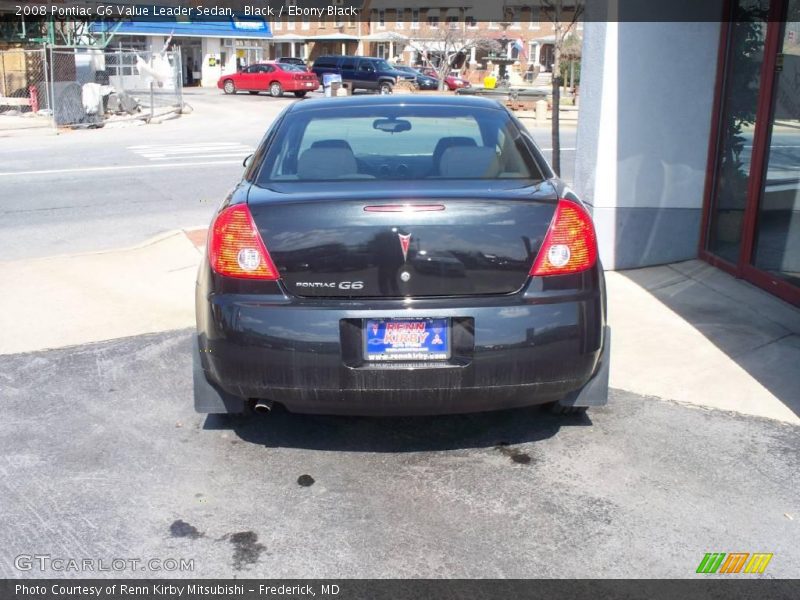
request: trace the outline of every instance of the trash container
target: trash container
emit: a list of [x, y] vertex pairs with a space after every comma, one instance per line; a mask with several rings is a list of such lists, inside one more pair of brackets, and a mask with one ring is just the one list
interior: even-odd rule
[[484, 88], [487, 89], [495, 89], [497, 82], [497, 78], [493, 76], [486, 76], [484, 79]]
[[332, 97], [337, 95], [337, 90], [341, 87], [342, 79], [340, 74], [326, 73], [323, 76], [323, 81], [324, 95], [327, 97]]

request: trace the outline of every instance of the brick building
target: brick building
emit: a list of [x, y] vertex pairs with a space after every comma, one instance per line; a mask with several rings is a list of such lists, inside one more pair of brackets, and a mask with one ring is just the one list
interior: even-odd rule
[[[296, 56], [312, 62], [318, 56], [326, 54], [353, 54], [379, 57], [405, 64], [421, 64], [439, 59], [445, 29], [455, 36], [467, 40], [496, 40], [507, 39], [506, 50], [509, 58], [517, 59], [516, 69], [523, 73], [538, 65], [543, 72], [552, 69], [554, 36], [552, 24], [537, 6], [521, 4], [510, 10], [506, 22], [478, 20], [469, 6], [452, 8], [453, 0], [429, 0], [430, 8], [404, 8], [382, 7], [386, 2], [374, 0], [365, 4], [367, 19], [333, 19], [314, 21], [307, 19], [275, 21], [271, 23], [273, 38], [265, 43], [267, 50], [265, 58], [274, 59], [283, 56]], [[474, 47], [462, 62], [464, 70], [477, 76], [485, 67], [485, 51]], [[579, 35], [583, 25], [579, 23], [576, 28]]]

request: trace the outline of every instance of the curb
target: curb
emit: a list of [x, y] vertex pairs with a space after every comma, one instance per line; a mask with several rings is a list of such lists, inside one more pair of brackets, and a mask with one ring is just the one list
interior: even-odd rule
[[118, 253], [131, 252], [151, 246], [175, 236], [182, 235], [186, 237], [188, 241], [197, 247], [197, 244], [190, 238], [188, 234], [201, 230], [205, 231], [208, 227], [194, 227], [190, 228], [173, 229], [156, 235], [138, 244], [130, 246], [103, 250], [53, 255], [28, 259], [23, 259], [11, 261], [0, 261], [0, 265], [15, 263], [23, 261], [27, 262], [44, 261], [55, 259], [74, 258], [89, 256], [94, 256]]

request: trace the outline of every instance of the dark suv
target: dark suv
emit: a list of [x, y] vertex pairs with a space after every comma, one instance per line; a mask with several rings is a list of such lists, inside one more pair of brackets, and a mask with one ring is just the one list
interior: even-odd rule
[[322, 80], [324, 73], [340, 74], [343, 82], [350, 84], [352, 90], [361, 89], [377, 91], [382, 94], [390, 94], [396, 82], [404, 79], [413, 80], [414, 76], [396, 69], [383, 59], [370, 57], [348, 56], [322, 56], [316, 59], [311, 70]]
[[300, 58], [294, 57], [279, 57], [275, 62], [283, 64], [290, 64], [299, 66], [304, 68], [308, 68], [304, 60]]

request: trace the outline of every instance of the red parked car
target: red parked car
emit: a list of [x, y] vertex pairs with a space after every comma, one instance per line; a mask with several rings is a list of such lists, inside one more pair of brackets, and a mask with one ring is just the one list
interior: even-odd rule
[[307, 92], [316, 90], [319, 86], [319, 81], [315, 74], [297, 65], [272, 62], [265, 62], [251, 65], [236, 73], [224, 75], [218, 80], [218, 88], [222, 89], [226, 94], [234, 94], [239, 91], [247, 91], [253, 95], [266, 90], [274, 97], [280, 97], [286, 92], [293, 92], [296, 97], [301, 98], [305, 96]]
[[[472, 85], [466, 80], [461, 78], [457, 72], [451, 72], [445, 79], [445, 84], [450, 91], [454, 91], [461, 88], [469, 87]], [[429, 67], [421, 69], [424, 74], [438, 79], [439, 75], [435, 69]]]

